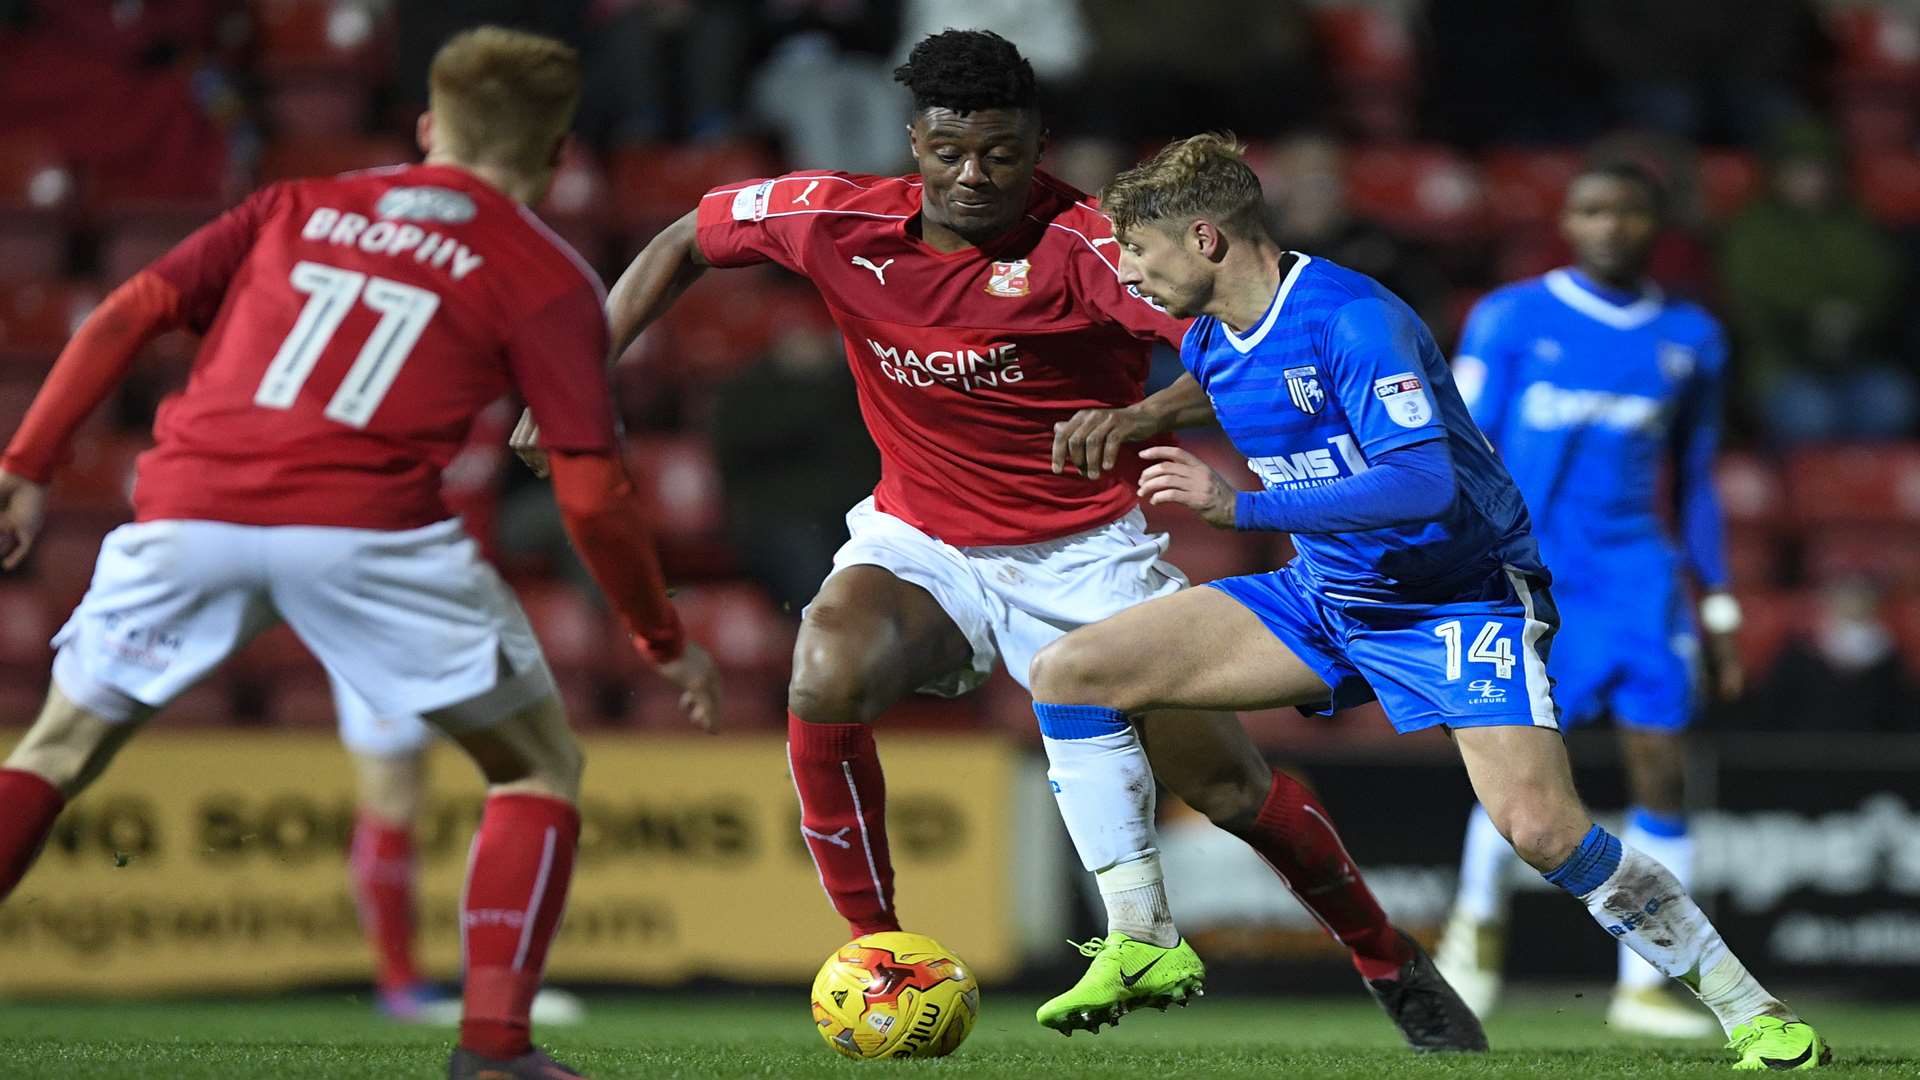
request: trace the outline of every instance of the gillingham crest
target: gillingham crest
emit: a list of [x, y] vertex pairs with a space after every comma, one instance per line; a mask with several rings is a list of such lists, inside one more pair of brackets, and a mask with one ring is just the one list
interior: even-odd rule
[[1307, 415], [1316, 415], [1324, 405], [1326, 396], [1317, 375], [1317, 370], [1313, 365], [1285, 368], [1283, 374], [1291, 402]]
[[985, 291], [991, 295], [1009, 298], [1026, 297], [1030, 292], [1029, 278], [1031, 271], [1030, 260], [1021, 259], [1009, 262], [995, 262], [991, 264], [989, 278]]

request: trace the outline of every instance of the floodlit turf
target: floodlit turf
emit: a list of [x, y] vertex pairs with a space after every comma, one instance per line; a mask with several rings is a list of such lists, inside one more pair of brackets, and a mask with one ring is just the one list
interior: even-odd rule
[[[1207, 1000], [1189, 1010], [1131, 1016], [1117, 1031], [1064, 1038], [1032, 1024], [1034, 1000], [987, 994], [981, 1025], [956, 1056], [939, 1062], [855, 1063], [834, 1056], [809, 1029], [802, 993], [795, 991], [732, 998], [659, 996], [594, 999], [588, 1024], [552, 1032], [548, 1042], [555, 1055], [597, 1076], [658, 1078], [868, 1076], [906, 1072], [931, 1078], [1014, 1077], [1165, 1080], [1172, 1077], [1530, 1077], [1560, 1075], [1586, 1079], [1723, 1076], [1728, 1058], [1712, 1043], [1661, 1046], [1610, 1039], [1593, 996], [1541, 998], [1503, 1013], [1489, 1029], [1496, 1051], [1485, 1057], [1413, 1059], [1367, 1002], [1330, 999]], [[0, 1076], [11, 1078], [394, 1078], [443, 1076], [448, 1032], [377, 1023], [360, 999], [329, 997], [220, 1003], [0, 1003]], [[1803, 1005], [1837, 1047], [1836, 1077], [1920, 1076], [1920, 1006], [1893, 1008], [1817, 1002]]]

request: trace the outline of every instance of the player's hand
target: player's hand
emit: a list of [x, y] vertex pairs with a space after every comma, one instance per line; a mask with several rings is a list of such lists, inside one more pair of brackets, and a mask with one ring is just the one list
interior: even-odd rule
[[43, 527], [46, 510], [47, 487], [0, 469], [0, 570], [13, 571], [25, 560]]
[[1740, 698], [1744, 690], [1745, 676], [1738, 647], [1737, 636], [1734, 632], [1708, 632], [1703, 635], [1708, 669], [1714, 697], [1721, 702], [1733, 702]]
[[1110, 472], [1116, 465], [1123, 444], [1147, 439], [1161, 433], [1161, 428], [1136, 407], [1079, 410], [1067, 421], [1055, 423], [1052, 451], [1052, 472], [1063, 475], [1069, 466], [1089, 479], [1096, 479], [1104, 472]]
[[678, 659], [658, 665], [659, 672], [680, 689], [679, 706], [691, 723], [709, 733], [716, 731], [720, 718], [721, 692], [718, 669], [710, 655], [697, 643], [688, 641]]
[[536, 477], [544, 479], [549, 478], [550, 472], [547, 454], [539, 445], [539, 429], [533, 418], [531, 411], [527, 409], [522, 415], [509, 438], [509, 445]]
[[1152, 446], [1141, 451], [1140, 457], [1153, 463], [1142, 474], [1137, 495], [1151, 505], [1172, 504], [1187, 507], [1215, 528], [1232, 528], [1235, 522], [1238, 491], [1207, 464], [1185, 449], [1171, 446]]

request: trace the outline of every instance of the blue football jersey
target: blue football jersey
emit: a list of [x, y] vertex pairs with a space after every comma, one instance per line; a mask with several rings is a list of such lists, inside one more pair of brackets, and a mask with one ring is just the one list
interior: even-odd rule
[[1716, 448], [1726, 352], [1720, 325], [1698, 305], [1666, 298], [1652, 285], [1630, 295], [1601, 287], [1574, 270], [1563, 269], [1497, 290], [1480, 301], [1467, 320], [1455, 366], [1456, 378], [1474, 416], [1506, 463], [1525, 498], [1545, 555], [1564, 577], [1583, 566], [1676, 561], [1657, 502], [1664, 473], [1671, 464], [1681, 530], [1692, 568], [1703, 585], [1719, 588], [1727, 583], [1720, 512], [1711, 473]]
[[1473, 422], [1432, 334], [1406, 304], [1371, 278], [1322, 259], [1289, 252], [1283, 260], [1284, 278], [1262, 320], [1243, 337], [1210, 316], [1197, 319], [1183, 340], [1182, 361], [1208, 393], [1220, 424], [1266, 488], [1287, 489], [1327, 484], [1366, 471], [1380, 454], [1431, 440], [1447, 439], [1457, 477], [1454, 498], [1445, 513], [1428, 522], [1350, 533], [1295, 533], [1298, 562], [1317, 588], [1371, 598], [1442, 599], [1479, 587], [1504, 566], [1545, 579], [1521, 494]]

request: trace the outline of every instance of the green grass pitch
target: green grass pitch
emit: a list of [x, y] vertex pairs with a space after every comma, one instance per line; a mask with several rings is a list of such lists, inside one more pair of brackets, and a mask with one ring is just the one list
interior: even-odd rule
[[[1533, 997], [1503, 1012], [1488, 1029], [1496, 1051], [1488, 1056], [1414, 1059], [1368, 1002], [1358, 999], [1208, 999], [1188, 1010], [1138, 1015], [1098, 1036], [1062, 1037], [1033, 1025], [1031, 998], [987, 994], [981, 1024], [957, 1054], [943, 1061], [862, 1063], [839, 1059], [810, 1031], [803, 993], [794, 990], [733, 997], [660, 995], [593, 999], [588, 1023], [546, 1033], [554, 1054], [597, 1077], [673, 1078], [922, 1076], [927, 1078], [1040, 1077], [1049, 1080], [1166, 1080], [1173, 1077], [1576, 1077], [1580, 1080], [1725, 1076], [1730, 1059], [1713, 1044], [1659, 1045], [1610, 1037], [1596, 995]], [[343, 995], [225, 1002], [117, 1003], [0, 1003], [0, 1075], [10, 1078], [278, 1078], [431, 1077], [443, 1075], [450, 1032], [376, 1022], [364, 1000]], [[1920, 1008], [1813, 1002], [1802, 1005], [1837, 1047], [1836, 1077], [1920, 1076]]]

